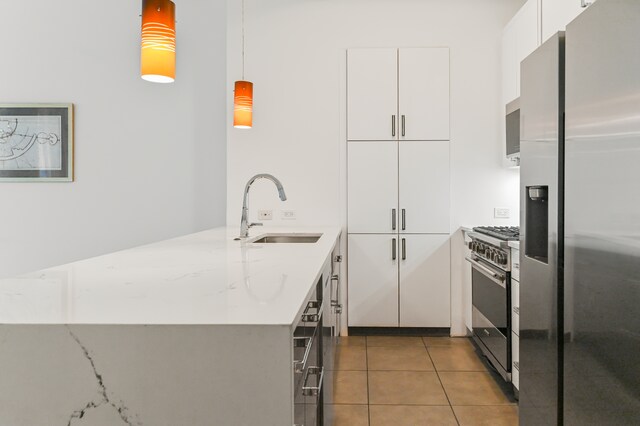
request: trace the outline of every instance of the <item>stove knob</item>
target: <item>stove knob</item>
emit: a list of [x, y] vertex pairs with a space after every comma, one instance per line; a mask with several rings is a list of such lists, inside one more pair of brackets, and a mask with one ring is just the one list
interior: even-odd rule
[[504, 258], [503, 254], [498, 253], [496, 256], [496, 260], [495, 258], [496, 263], [501, 264], [503, 264], [503, 258]]
[[497, 254], [495, 250], [491, 250], [490, 254], [489, 256], [490, 260], [495, 261], [496, 259]]
[[468, 248], [471, 250], [473, 250], [473, 243], [471, 240], [468, 244]]

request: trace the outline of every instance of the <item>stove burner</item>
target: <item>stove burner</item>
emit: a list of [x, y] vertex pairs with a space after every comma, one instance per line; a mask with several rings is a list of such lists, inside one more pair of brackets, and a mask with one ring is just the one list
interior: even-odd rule
[[505, 241], [515, 241], [519, 240], [519, 227], [505, 227], [484, 226], [472, 228], [474, 231], [480, 233], [491, 236], [498, 239]]

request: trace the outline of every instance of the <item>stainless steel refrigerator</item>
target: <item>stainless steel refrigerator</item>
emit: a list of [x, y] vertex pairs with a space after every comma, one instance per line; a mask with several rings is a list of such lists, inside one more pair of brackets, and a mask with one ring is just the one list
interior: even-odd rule
[[520, 425], [640, 425], [640, 0], [598, 0], [567, 27], [566, 33], [559, 33], [546, 42], [521, 64], [521, 225], [520, 340]]

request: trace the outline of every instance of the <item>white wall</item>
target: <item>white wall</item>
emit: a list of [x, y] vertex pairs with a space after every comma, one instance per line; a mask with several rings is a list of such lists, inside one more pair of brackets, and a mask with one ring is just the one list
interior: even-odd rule
[[[271, 172], [283, 181], [290, 200], [283, 204], [278, 201], [275, 190], [269, 182], [257, 185], [252, 192], [252, 216], [259, 208], [292, 209], [297, 211], [297, 225], [345, 225], [345, 155], [346, 151], [344, 114], [345, 49], [353, 47], [378, 47], [449, 46], [451, 50], [451, 100], [452, 232], [462, 225], [518, 224], [518, 170], [504, 168], [500, 122], [505, 107], [501, 103], [500, 37], [503, 27], [522, 4], [522, 0], [314, 0], [245, 0], [246, 62], [246, 78], [255, 82], [254, 129], [247, 131], [233, 129], [228, 132], [228, 195], [227, 220], [230, 225], [236, 225], [240, 218], [242, 189], [247, 179], [257, 172]], [[228, 0], [228, 71], [227, 95], [228, 109], [232, 104], [232, 82], [241, 76], [241, 0]], [[455, 334], [463, 332], [461, 264], [452, 264], [452, 297]], [[495, 220], [493, 216], [493, 207], [511, 208], [511, 220]], [[457, 255], [461, 248], [460, 244], [452, 246], [452, 252]]]
[[177, 3], [177, 26], [178, 48], [177, 82], [169, 86], [147, 83], [139, 78], [140, 1], [120, 0], [104, 3], [79, 0], [22, 0], [3, 3], [0, 37], [3, 41], [0, 80], [2, 103], [68, 102], [75, 104], [76, 181], [72, 183], [0, 183], [0, 276], [8, 276], [224, 224], [225, 218], [226, 167], [225, 94], [226, 0], [191, 0]]

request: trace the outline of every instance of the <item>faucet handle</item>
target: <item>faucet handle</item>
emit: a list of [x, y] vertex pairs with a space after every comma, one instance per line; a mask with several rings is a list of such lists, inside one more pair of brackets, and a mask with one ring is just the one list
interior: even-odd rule
[[256, 226], [262, 226], [265, 224], [261, 223], [251, 223], [248, 225], [248, 229], [249, 228]]

